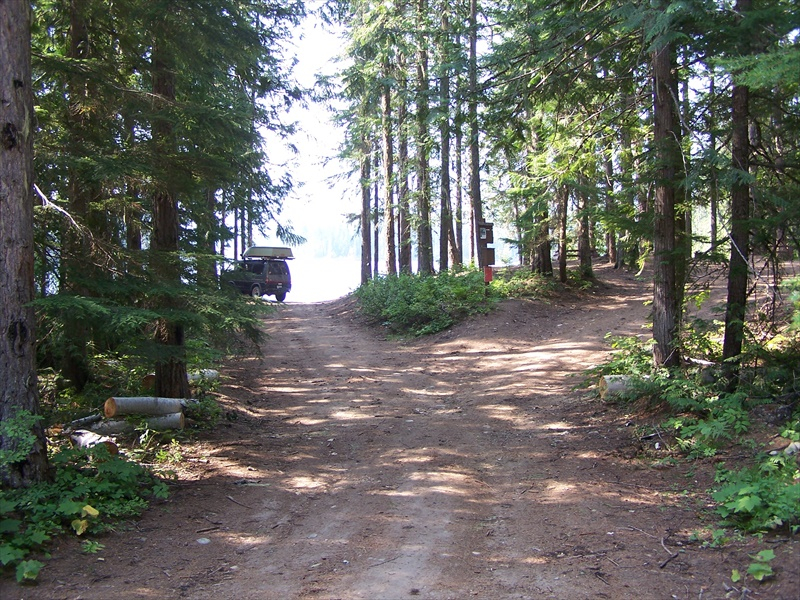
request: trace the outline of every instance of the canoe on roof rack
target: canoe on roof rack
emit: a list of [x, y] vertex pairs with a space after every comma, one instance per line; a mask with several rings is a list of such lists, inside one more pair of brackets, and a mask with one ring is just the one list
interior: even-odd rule
[[292, 252], [291, 248], [285, 247], [254, 246], [245, 250], [242, 255], [243, 258], [269, 258], [290, 259], [294, 258]]

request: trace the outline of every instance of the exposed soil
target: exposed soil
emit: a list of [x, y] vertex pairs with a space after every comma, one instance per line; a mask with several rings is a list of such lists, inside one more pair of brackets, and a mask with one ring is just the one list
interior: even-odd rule
[[[736, 540], [718, 549], [703, 543], [715, 522], [703, 491], [710, 486], [715, 463], [670, 461], [658, 439], [639, 440], [658, 416], [603, 403], [592, 390], [576, 389], [584, 369], [607, 358], [606, 334], [644, 334], [649, 286], [630, 274], [600, 268], [600, 286], [578, 298], [573, 295], [542, 301], [507, 301], [490, 315], [475, 318], [435, 337], [399, 342], [360, 322], [347, 299], [325, 304], [289, 304], [264, 323], [269, 336], [261, 357], [233, 362], [226, 367], [220, 396], [227, 418], [212, 432], [200, 432], [181, 446], [183, 457], [169, 500], [155, 504], [135, 525], [98, 539], [106, 548], [94, 556], [81, 554], [78, 540], [59, 541], [36, 586], [22, 587], [0, 580], [0, 598], [55, 599], [163, 598], [220, 599], [298, 599], [633, 598], [639, 599], [800, 598], [800, 541], [784, 535]], [[775, 577], [763, 583], [730, 581], [732, 569], [747, 570], [750, 555], [766, 547], [776, 550]]]

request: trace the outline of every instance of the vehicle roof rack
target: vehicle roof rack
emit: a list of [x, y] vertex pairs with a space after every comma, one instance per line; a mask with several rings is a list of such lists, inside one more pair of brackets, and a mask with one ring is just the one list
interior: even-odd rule
[[285, 247], [254, 246], [245, 250], [242, 254], [242, 258], [269, 258], [290, 259], [294, 259], [291, 248]]

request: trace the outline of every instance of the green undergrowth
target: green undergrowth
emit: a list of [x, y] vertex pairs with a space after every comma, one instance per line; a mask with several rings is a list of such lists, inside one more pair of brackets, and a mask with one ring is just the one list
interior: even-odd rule
[[[785, 529], [796, 533], [800, 528], [800, 472], [796, 455], [779, 451], [767, 452], [760, 440], [782, 438], [785, 444], [800, 441], [800, 412], [796, 365], [800, 364], [800, 348], [794, 335], [786, 335], [779, 347], [762, 346], [749, 349], [738, 374], [738, 384], [732, 392], [713, 352], [705, 355], [703, 362], [672, 369], [652, 367], [652, 341], [633, 337], [609, 337], [613, 352], [609, 361], [588, 371], [585, 385], [596, 383], [603, 375], [624, 375], [628, 377], [625, 392], [611, 397], [606, 395], [606, 401], [637, 407], [664, 415], [662, 421], [656, 425], [662, 445], [661, 451], [686, 461], [729, 455], [740, 457], [735, 465], [718, 462], [714, 487], [710, 492], [716, 514], [722, 525], [737, 528], [744, 532], [755, 533]], [[700, 343], [696, 340], [687, 340], [687, 347], [713, 349], [713, 343]]]
[[[0, 489], [0, 563], [5, 571], [14, 571], [18, 582], [32, 581], [36, 579], [48, 556], [48, 542], [59, 536], [72, 535], [84, 538], [84, 547], [97, 550], [102, 546], [88, 537], [114, 529], [123, 521], [139, 515], [153, 498], [166, 498], [167, 485], [141, 464], [109, 452], [104, 444], [88, 449], [73, 448], [66, 446], [52, 447], [50, 459], [50, 480], [25, 488], [17, 489]], [[20, 439], [22, 449], [30, 440]], [[15, 457], [3, 456], [0, 460], [9, 461]], [[15, 419], [24, 419], [26, 415], [18, 415]]]
[[488, 313], [500, 299], [516, 297], [542, 297], [555, 287], [552, 278], [545, 278], [527, 270], [498, 270], [490, 284], [485, 284], [483, 272], [475, 268], [461, 271], [445, 271], [439, 274], [386, 276], [374, 279], [359, 287], [355, 292], [362, 314], [372, 323], [379, 324], [398, 336], [420, 336], [440, 332], [474, 315]]
[[[139, 515], [155, 499], [166, 498], [167, 492], [166, 481], [174, 475], [171, 469], [182, 461], [181, 440], [192, 436], [195, 430], [212, 428], [222, 416], [222, 410], [212, 394], [219, 384], [218, 378], [202, 376], [192, 378], [193, 399], [183, 409], [188, 425], [183, 431], [159, 432], [148, 429], [145, 416], [128, 416], [133, 432], [114, 436], [120, 452], [112, 455], [103, 444], [88, 449], [73, 448], [59, 431], [70, 428], [73, 419], [102, 413], [103, 402], [110, 396], [151, 395], [152, 390], [147, 387], [148, 370], [134, 357], [116, 354], [93, 356], [93, 380], [78, 393], [49, 368], [40, 372], [39, 383], [42, 415], [37, 417], [23, 411], [0, 423], [2, 437], [15, 440], [14, 451], [0, 450], [0, 468], [23, 459], [36, 441], [31, 431], [37, 421], [42, 420], [48, 433], [49, 480], [23, 489], [0, 489], [0, 564], [5, 574], [14, 573], [19, 582], [34, 582], [47, 561], [49, 544], [57, 537], [80, 536], [84, 553], [98, 553], [104, 545], [91, 537], [125, 525], [126, 521]], [[212, 351], [199, 346], [190, 350], [190, 370], [202, 374], [206, 372], [202, 368], [218, 356]]]

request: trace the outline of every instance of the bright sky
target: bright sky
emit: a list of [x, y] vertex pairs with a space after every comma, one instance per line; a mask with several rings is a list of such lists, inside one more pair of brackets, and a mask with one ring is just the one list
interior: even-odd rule
[[[283, 223], [292, 226], [294, 231], [308, 240], [306, 244], [292, 248], [296, 259], [291, 261], [292, 289], [286, 302], [314, 302], [337, 299], [347, 294], [360, 284], [360, 237], [354, 225], [347, 223], [346, 215], [360, 213], [360, 193], [355, 178], [347, 182], [332, 180], [344, 174], [345, 167], [331, 158], [336, 156], [343, 133], [330, 122], [330, 113], [323, 106], [310, 106], [306, 108], [296, 107], [289, 117], [298, 122], [301, 130], [292, 141], [300, 151], [289, 168], [295, 181], [300, 183], [285, 203]], [[342, 51], [344, 42], [330, 31], [326, 31], [315, 17], [310, 16], [299, 30], [294, 42], [294, 48], [287, 49], [287, 55], [294, 50], [299, 61], [293, 74], [302, 86], [310, 88], [320, 72], [330, 76], [342, 68], [333, 61]], [[284, 245], [279, 239], [255, 239], [256, 245]], [[502, 244], [497, 243], [498, 260], [511, 249], [500, 250]], [[285, 160], [272, 148], [271, 158], [278, 161]], [[496, 241], [505, 234], [496, 226]], [[342, 256], [342, 246], [350, 246], [346, 256]]]
[[[356, 237], [355, 227], [347, 224], [345, 214], [359, 212], [360, 200], [355, 187], [331, 180], [344, 172], [344, 167], [331, 158], [336, 156], [342, 133], [329, 120], [330, 115], [323, 106], [310, 106], [306, 108], [298, 107], [292, 111], [291, 118], [299, 123], [300, 131], [292, 141], [299, 150], [298, 155], [290, 159], [293, 163], [289, 169], [295, 181], [300, 184], [286, 201], [282, 215], [284, 224], [291, 224], [295, 232], [307, 239], [308, 243], [292, 248], [296, 259], [289, 264], [292, 274], [292, 290], [287, 297], [287, 302], [312, 302], [336, 299], [355, 289], [360, 283], [359, 241]], [[325, 30], [313, 17], [309, 17], [295, 39], [295, 49], [299, 62], [293, 74], [303, 87], [312, 87], [318, 73], [332, 74], [338, 67], [333, 61], [343, 44], [335, 35]], [[351, 242], [349, 256], [332, 256], [331, 245], [342, 246], [347, 241]], [[276, 238], [256, 239], [257, 245], [285, 245]]]

